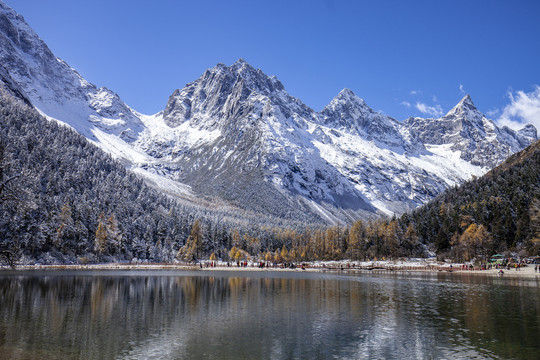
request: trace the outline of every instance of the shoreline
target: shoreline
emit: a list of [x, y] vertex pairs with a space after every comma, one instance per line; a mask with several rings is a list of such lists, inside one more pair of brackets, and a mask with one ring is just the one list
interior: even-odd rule
[[370, 263], [352, 267], [340, 262], [320, 263], [307, 263], [305, 269], [300, 266], [295, 268], [279, 267], [260, 267], [252, 263], [247, 266], [227, 265], [221, 262], [214, 266], [208, 266], [208, 262], [204, 265], [191, 264], [139, 263], [116, 263], [65, 265], [60, 264], [48, 265], [19, 265], [14, 268], [4, 265], [0, 266], [0, 273], [10, 271], [47, 270], [70, 270], [74, 271], [105, 270], [167, 270], [190, 271], [204, 271], [208, 272], [219, 271], [235, 271], [244, 272], [249, 271], [272, 272], [311, 272], [354, 273], [451, 273], [463, 275], [480, 275], [498, 277], [540, 279], [540, 272], [536, 272], [534, 264], [530, 264], [517, 270], [515, 269], [505, 270], [502, 276], [498, 274], [498, 269], [475, 270], [462, 269], [461, 264], [445, 265], [437, 265], [401, 264], [397, 265], [388, 263], [382, 264]]

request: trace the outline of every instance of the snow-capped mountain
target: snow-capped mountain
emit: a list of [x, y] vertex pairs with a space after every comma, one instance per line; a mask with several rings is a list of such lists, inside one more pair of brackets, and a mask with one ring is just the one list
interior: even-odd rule
[[460, 184], [474, 175], [480, 176], [511, 154], [520, 150], [537, 138], [536, 129], [530, 125], [518, 132], [497, 126], [477, 110], [468, 95], [442, 119], [410, 118], [401, 122], [376, 112], [350, 90], [344, 89], [320, 112], [316, 112], [288, 93], [276, 77], [268, 76], [241, 59], [230, 66], [219, 64], [207, 70], [200, 78], [171, 94], [164, 110], [154, 115], [143, 115], [131, 109], [113, 91], [90, 84], [64, 62], [53, 55], [46, 45], [24, 21], [21, 17], [0, 1], [0, 78], [13, 91], [18, 92], [44, 114], [71, 126], [147, 179], [149, 183], [170, 194], [195, 201], [202, 197], [212, 205], [212, 199], [224, 200], [240, 208], [290, 219], [333, 222], [381, 214], [399, 214], [425, 203], [449, 187]]
[[5, 72], [24, 91], [25, 95], [39, 111], [47, 116], [61, 121], [68, 124], [87, 137], [94, 138], [94, 132], [97, 128], [120, 137], [126, 141], [133, 141], [142, 129], [142, 125], [136, 113], [120, 100], [119, 96], [106, 88], [99, 88], [88, 82], [65, 62], [54, 55], [47, 46], [30, 27], [23, 18], [5, 4], [0, 1], [0, 68], [0, 72]]
[[537, 133], [535, 127], [527, 124], [521, 131], [516, 132], [506, 127], [500, 128], [495, 125], [492, 120], [487, 119], [473, 104], [471, 97], [467, 95], [452, 109], [440, 119], [410, 118], [404, 121], [404, 125], [408, 128], [410, 133], [417, 134], [419, 140], [430, 149], [435, 151], [438, 147], [445, 151], [450, 150], [460, 154], [460, 158], [465, 160], [476, 166], [492, 168], [503, 161], [511, 155], [523, 149], [537, 139]]
[[147, 153], [160, 159], [150, 165], [157, 171], [169, 172], [175, 179], [188, 184], [198, 193], [223, 198], [247, 209], [272, 213], [279, 216], [300, 218], [312, 213], [332, 221], [335, 216], [343, 217], [345, 212], [371, 212], [375, 210], [366, 200], [359, 190], [334, 167], [323, 158], [313, 142], [313, 133], [318, 127], [317, 114], [301, 102], [288, 94], [276, 78], [267, 76], [241, 59], [230, 67], [220, 64], [208, 70], [197, 80], [174, 92], [167, 104], [166, 109], [147, 122], [147, 129], [142, 133], [137, 145]]
[[397, 152], [402, 152], [406, 150], [417, 150], [423, 146], [414, 139], [408, 139], [404, 137], [409, 134], [402, 133], [400, 123], [389, 117], [376, 112], [372, 109], [350, 89], [343, 89], [321, 112], [318, 117], [322, 119], [322, 123], [326, 126], [349, 134], [358, 136], [368, 141], [373, 141], [379, 148], [390, 149]]

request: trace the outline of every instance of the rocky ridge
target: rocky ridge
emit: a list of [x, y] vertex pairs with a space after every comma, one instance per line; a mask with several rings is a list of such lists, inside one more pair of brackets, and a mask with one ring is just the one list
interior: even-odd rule
[[479, 176], [537, 139], [536, 129], [530, 125], [517, 132], [505, 127], [501, 128], [478, 111], [468, 95], [441, 119], [410, 118], [401, 122], [373, 110], [349, 89], [344, 89], [320, 112], [316, 112], [288, 93], [276, 77], [268, 76], [241, 59], [230, 66], [219, 64], [205, 71], [200, 78], [173, 92], [163, 111], [151, 116], [141, 114], [130, 108], [113, 92], [89, 83], [63, 61], [55, 57], [46, 45], [18, 14], [0, 1], [0, 77], [4, 83], [48, 117], [68, 124], [120, 160], [128, 167], [147, 178], [157, 188], [178, 198], [195, 201], [199, 198], [224, 200], [240, 208], [290, 219], [332, 223], [385, 214], [400, 214], [427, 202], [447, 188], [460, 184], [474, 176]]

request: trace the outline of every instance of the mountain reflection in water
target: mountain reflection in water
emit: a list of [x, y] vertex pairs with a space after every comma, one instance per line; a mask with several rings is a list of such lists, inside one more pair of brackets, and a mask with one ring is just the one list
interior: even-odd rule
[[32, 271], [34, 272], [0, 272], [0, 358], [19, 359], [149, 359], [286, 359], [431, 358], [536, 358], [540, 347], [540, 286], [536, 280], [525, 281], [445, 274], [392, 275], [307, 273], [239, 272], [113, 271]]

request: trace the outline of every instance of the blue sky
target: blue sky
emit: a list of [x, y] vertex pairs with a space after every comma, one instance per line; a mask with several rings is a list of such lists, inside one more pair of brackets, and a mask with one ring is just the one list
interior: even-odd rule
[[199, 77], [205, 70], [219, 62], [229, 65], [242, 58], [269, 75], [277, 75], [289, 93], [319, 111], [343, 88], [350, 88], [371, 107], [399, 120], [412, 116], [431, 116], [444, 114], [468, 92], [481, 112], [507, 123], [514, 121], [540, 123], [540, 1], [443, 1], [344, 1], [334, 0], [286, 1], [279, 0], [257, 1], [98, 0], [88, 1], [58, 0], [4, 0], [20, 13], [57, 56], [65, 60], [89, 81], [99, 86], [106, 86], [119, 94], [123, 100], [138, 111], [149, 114], [162, 110], [172, 92]]

